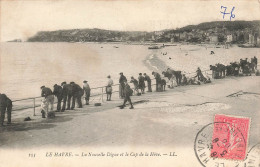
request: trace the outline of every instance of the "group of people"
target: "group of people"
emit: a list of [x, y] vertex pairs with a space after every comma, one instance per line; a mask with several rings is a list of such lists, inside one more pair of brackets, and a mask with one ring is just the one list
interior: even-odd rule
[[[61, 85], [55, 84], [53, 87], [53, 92], [50, 88], [43, 86], [41, 88], [41, 96], [45, 98], [42, 101], [41, 108], [42, 118], [46, 118], [46, 112], [48, 117], [49, 109], [49, 105], [51, 111], [53, 111], [54, 105], [54, 98], [56, 95], [57, 101], [57, 112], [63, 112], [66, 110], [73, 110], [75, 107], [75, 103], [77, 102], [79, 108], [82, 108], [82, 103], [81, 98], [85, 93], [85, 104], [89, 105], [90, 94], [91, 90], [88, 81], [83, 81], [83, 87], [80, 86], [74, 82], [67, 83], [62, 81]], [[203, 75], [201, 69], [197, 67], [196, 75], [192, 77], [188, 77], [180, 71], [176, 71], [169, 68], [161, 73], [163, 77], [158, 73], [153, 71], [152, 74], [154, 76], [156, 84], [156, 89], [155, 91], [159, 92], [164, 91], [167, 83], [164, 77], [168, 78], [168, 87], [172, 89], [177, 86], [192, 85], [200, 85], [200, 83], [210, 83], [211, 81], [209, 77]], [[132, 75], [130, 81], [134, 86], [134, 90], [132, 90], [127, 81], [127, 79], [121, 71], [119, 81], [119, 95], [124, 101], [120, 108], [123, 109], [128, 101], [130, 105], [130, 109], [134, 108], [130, 97], [134, 94], [139, 96], [145, 93], [146, 86], [145, 81], [147, 82], [147, 92], [152, 92], [152, 81], [149, 75], [145, 73], [140, 73], [136, 80]], [[226, 76], [230, 76], [249, 75], [252, 73], [257, 71], [257, 57], [252, 57], [250, 63], [247, 58], [245, 60], [241, 59], [239, 63], [237, 62], [231, 62], [230, 65], [225, 66], [225, 65], [219, 63], [215, 65], [210, 65], [210, 70], [212, 70], [212, 78], [216, 79], [221, 78]], [[3, 126], [4, 121], [5, 117], [5, 113], [7, 112], [7, 124], [11, 124], [12, 101], [4, 94], [0, 94], [0, 109], [1, 115], [0, 122], [0, 126]], [[112, 92], [113, 81], [110, 75], [107, 76], [108, 80], [106, 87], [107, 101], [111, 101]]]
[[212, 70], [212, 78], [217, 79], [224, 78], [222, 77], [229, 76], [236, 76], [251, 75], [251, 74], [256, 72], [257, 70], [257, 65], [258, 61], [256, 57], [254, 56], [249, 63], [248, 58], [244, 59], [245, 60], [241, 59], [240, 60], [239, 62], [230, 62], [230, 64], [225, 66], [225, 65], [219, 63], [215, 65], [210, 65], [210, 70]]
[[[41, 96], [44, 97], [43, 102], [42, 100], [41, 108], [42, 118], [46, 118], [46, 112], [48, 115], [49, 111], [49, 105], [50, 107], [50, 111], [53, 111], [54, 102], [54, 98], [56, 95], [57, 99], [57, 108], [56, 112], [63, 112], [66, 110], [72, 110], [76, 107], [75, 106], [76, 101], [78, 105], [78, 108], [82, 108], [82, 103], [81, 98], [85, 93], [85, 97], [86, 105], [90, 104], [89, 103], [90, 93], [91, 90], [89, 85], [87, 81], [83, 81], [83, 85], [82, 87], [75, 83], [76, 82], [71, 82], [69, 83], [63, 82], [59, 85], [55, 84], [53, 87], [53, 92], [50, 88], [43, 86], [41, 88]], [[61, 107], [61, 105], [62, 101], [63, 103]], [[71, 104], [72, 101], [72, 106]]]

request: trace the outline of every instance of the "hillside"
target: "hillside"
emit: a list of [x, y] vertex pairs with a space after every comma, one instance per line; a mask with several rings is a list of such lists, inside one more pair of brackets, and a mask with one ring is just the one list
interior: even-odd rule
[[[226, 38], [222, 35], [225, 35], [235, 33], [240, 35], [245, 32], [259, 35], [260, 29], [260, 20], [255, 21], [223, 21], [207, 22], [196, 25], [189, 25], [181, 28], [175, 29], [158, 31], [154, 32], [134, 31], [117, 31], [98, 29], [75, 29], [67, 30], [47, 31], [43, 31], [39, 32], [35, 35], [27, 40], [29, 42], [143, 42], [147, 41], [158, 42], [170, 42], [172, 39], [178, 42], [181, 41], [187, 41], [200, 42], [210, 40], [206, 37], [208, 37], [212, 34], [219, 36], [222, 41]], [[241, 39], [245, 37], [241, 37], [240, 42], [247, 42]], [[179, 38], [182, 34], [183, 38]]]

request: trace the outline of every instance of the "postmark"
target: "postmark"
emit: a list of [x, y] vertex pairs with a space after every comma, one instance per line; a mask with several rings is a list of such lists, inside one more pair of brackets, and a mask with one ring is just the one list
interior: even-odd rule
[[220, 115], [216, 115], [214, 120], [215, 122], [207, 125], [202, 128], [197, 134], [195, 139], [194, 148], [195, 154], [202, 166], [211, 167], [209, 166], [219, 167], [223, 166], [237, 167], [241, 167], [247, 165], [247, 159], [245, 160], [246, 156], [247, 146], [247, 141], [250, 119], [248, 118], [239, 118], [230, 116]]

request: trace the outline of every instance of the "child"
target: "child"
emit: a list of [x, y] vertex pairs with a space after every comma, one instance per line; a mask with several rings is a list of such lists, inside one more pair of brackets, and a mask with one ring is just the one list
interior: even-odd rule
[[47, 115], [48, 113], [48, 103], [46, 99], [43, 99], [42, 101], [41, 108], [42, 118], [47, 118], [45, 116], [47, 111]]

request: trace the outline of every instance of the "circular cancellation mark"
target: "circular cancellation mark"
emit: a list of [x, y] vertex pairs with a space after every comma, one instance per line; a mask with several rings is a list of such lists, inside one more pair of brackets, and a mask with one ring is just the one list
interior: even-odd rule
[[[242, 147], [246, 147], [246, 143], [243, 135], [239, 130], [228, 123], [224, 122], [215, 122], [209, 124], [205, 126], [197, 133], [194, 144], [194, 148], [195, 154], [202, 166], [207, 167], [244, 167], [247, 162], [245, 161], [247, 160], [237, 160], [232, 157], [236, 156], [240, 155], [235, 153], [242, 149], [240, 148]], [[232, 132], [236, 134], [235, 141], [230, 141], [230, 139], [226, 138], [225, 140], [225, 136], [230, 138], [230, 135], [222, 136], [221, 141], [218, 141], [221, 139], [217, 138], [212, 139], [214, 127], [227, 127], [232, 128]], [[216, 149], [217, 146], [221, 152], [212, 152], [212, 150]], [[233, 156], [228, 159], [222, 157], [227, 157], [227, 153]], [[229, 129], [225, 131], [229, 134]], [[224, 128], [221, 130], [225, 130]], [[229, 143], [225, 142], [229, 141]]]

